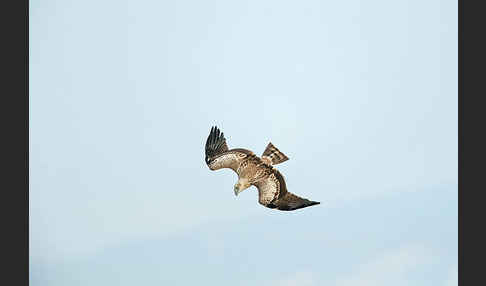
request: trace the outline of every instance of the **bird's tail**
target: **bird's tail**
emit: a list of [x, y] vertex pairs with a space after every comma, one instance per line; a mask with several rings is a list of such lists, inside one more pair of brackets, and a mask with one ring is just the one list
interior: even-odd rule
[[286, 161], [290, 159], [289, 158], [279, 150], [271, 143], [269, 143], [266, 148], [262, 155], [262, 159], [263, 159], [268, 162], [272, 165], [275, 165]]

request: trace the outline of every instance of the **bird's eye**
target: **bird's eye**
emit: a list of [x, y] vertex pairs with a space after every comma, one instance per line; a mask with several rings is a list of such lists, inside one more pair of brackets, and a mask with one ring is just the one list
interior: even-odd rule
[[208, 165], [210, 162], [210, 160], [206, 155], [205, 160]]

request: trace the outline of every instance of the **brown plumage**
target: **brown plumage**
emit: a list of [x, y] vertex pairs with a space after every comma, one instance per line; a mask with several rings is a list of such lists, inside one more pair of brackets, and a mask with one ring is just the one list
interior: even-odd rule
[[287, 191], [285, 181], [283, 175], [273, 166], [290, 159], [280, 151], [271, 143], [268, 144], [261, 158], [257, 156], [249, 150], [238, 148], [229, 150], [226, 144], [226, 140], [223, 133], [216, 127], [212, 127], [205, 146], [206, 163], [211, 170], [216, 170], [224, 168], [229, 168], [236, 172], [238, 176], [238, 181], [234, 188], [235, 196], [253, 184], [258, 190], [259, 196], [259, 203], [266, 207], [286, 211], [290, 211], [318, 204], [319, 202], [309, 200], [298, 196]]

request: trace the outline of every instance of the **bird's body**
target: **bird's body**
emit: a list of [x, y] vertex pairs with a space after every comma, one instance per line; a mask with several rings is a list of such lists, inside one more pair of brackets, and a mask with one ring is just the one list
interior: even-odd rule
[[252, 185], [258, 188], [259, 196], [259, 203], [269, 208], [289, 211], [313, 205], [319, 204], [319, 202], [311, 201], [307, 199], [301, 198], [287, 191], [285, 181], [281, 173], [272, 166], [288, 160], [288, 157], [281, 152], [270, 142], [260, 158], [250, 150], [239, 148], [228, 150], [224, 136], [217, 127], [213, 127], [207, 140], [206, 145], [206, 163], [211, 170], [216, 170], [224, 168], [232, 169], [238, 176], [238, 181], [234, 188], [235, 196]]

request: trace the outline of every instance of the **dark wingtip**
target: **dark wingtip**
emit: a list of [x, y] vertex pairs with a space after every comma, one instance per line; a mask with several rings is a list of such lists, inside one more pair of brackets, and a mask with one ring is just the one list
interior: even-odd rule
[[320, 202], [314, 201], [310, 201], [310, 202], [299, 207], [300, 208], [304, 208], [309, 207], [311, 206], [320, 204]]
[[225, 142], [224, 133], [221, 132], [217, 126], [212, 126], [210, 133], [206, 141], [206, 145], [205, 148], [206, 152], [206, 156], [212, 156], [216, 153], [222, 151], [219, 149], [225, 146]]
[[319, 203], [321, 202], [312, 201], [308, 202], [310, 203], [304, 204], [294, 209], [291, 210], [293, 210], [300, 209], [308, 207], [315, 205], [321, 204]]

